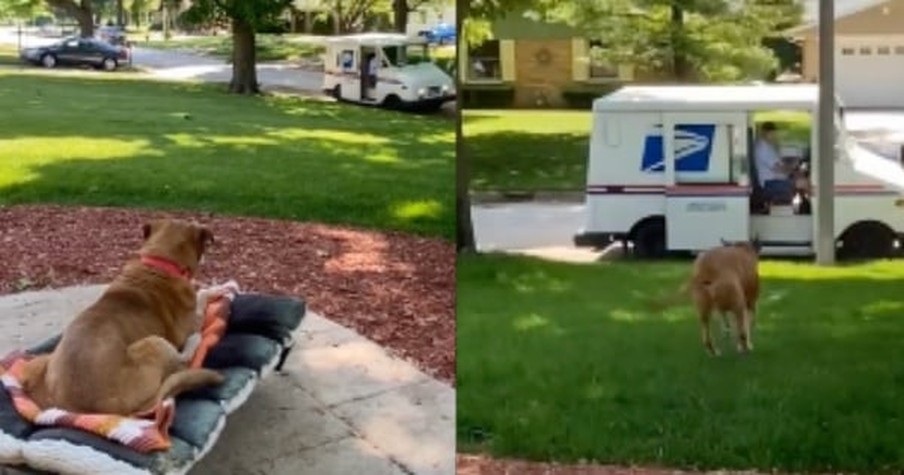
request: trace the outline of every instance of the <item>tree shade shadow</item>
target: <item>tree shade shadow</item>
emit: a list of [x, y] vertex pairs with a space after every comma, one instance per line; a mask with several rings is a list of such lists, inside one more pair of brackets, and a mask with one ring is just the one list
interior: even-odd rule
[[439, 118], [421, 117], [295, 98], [250, 98], [225, 95], [207, 85], [166, 83], [120, 78], [41, 77], [27, 74], [4, 74], [0, 76], [0, 102], [16, 113], [0, 118], [6, 144], [9, 161], [0, 166], [0, 203], [49, 202], [190, 209], [301, 220], [311, 220], [393, 229], [449, 238], [453, 235], [454, 128], [451, 122]]

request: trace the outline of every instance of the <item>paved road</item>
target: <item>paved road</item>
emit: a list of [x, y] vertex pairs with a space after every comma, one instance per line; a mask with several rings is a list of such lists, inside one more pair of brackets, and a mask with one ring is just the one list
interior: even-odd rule
[[[223, 60], [190, 53], [137, 47], [133, 48], [133, 64], [146, 70], [152, 75], [161, 79], [182, 80], [198, 80], [208, 82], [228, 82], [231, 77], [231, 66]], [[321, 72], [302, 70], [297, 65], [274, 63], [262, 63], [257, 65], [259, 81], [263, 87], [293, 88], [306, 91], [317, 92], [321, 90], [323, 76]], [[32, 35], [23, 35], [21, 42], [24, 47], [38, 46], [58, 41], [58, 38], [45, 38]], [[17, 45], [19, 40], [15, 29], [0, 29], [0, 44]]]
[[[232, 75], [232, 66], [221, 59], [212, 58], [188, 53], [137, 47], [133, 48], [133, 64], [146, 70], [151, 74], [162, 79], [185, 80], [198, 80], [208, 82], [228, 82]], [[323, 76], [321, 72], [302, 70], [297, 65], [281, 63], [262, 63], [257, 65], [258, 80], [263, 87], [274, 87], [298, 89], [315, 92], [319, 92], [322, 86]]]

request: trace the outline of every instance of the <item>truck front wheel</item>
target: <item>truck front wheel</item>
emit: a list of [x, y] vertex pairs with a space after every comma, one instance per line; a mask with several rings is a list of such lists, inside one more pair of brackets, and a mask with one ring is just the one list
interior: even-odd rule
[[634, 248], [633, 251], [634, 256], [640, 259], [657, 259], [665, 257], [667, 252], [666, 243], [665, 224], [659, 220], [651, 220], [640, 225], [635, 231], [633, 241]]

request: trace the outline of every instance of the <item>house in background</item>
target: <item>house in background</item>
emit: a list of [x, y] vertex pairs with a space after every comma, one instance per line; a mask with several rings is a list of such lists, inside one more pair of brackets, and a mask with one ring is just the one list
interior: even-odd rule
[[499, 93], [506, 98], [495, 103], [495, 107], [561, 107], [569, 105], [569, 95], [595, 95], [612, 90], [627, 82], [638, 79], [632, 66], [610, 65], [591, 54], [593, 48], [603, 47], [599, 43], [585, 37], [577, 30], [565, 24], [530, 18], [524, 14], [511, 14], [492, 24], [493, 38], [476, 47], [463, 48], [458, 52], [463, 94], [467, 98], [469, 93]]
[[[904, 108], [904, 0], [838, 0], [836, 4], [835, 27], [835, 88], [846, 108]], [[819, 57], [818, 44], [817, 4], [814, 0], [807, 3], [807, 21], [799, 27], [790, 30], [786, 33], [800, 42], [802, 53], [801, 73], [804, 81], [818, 82]]]

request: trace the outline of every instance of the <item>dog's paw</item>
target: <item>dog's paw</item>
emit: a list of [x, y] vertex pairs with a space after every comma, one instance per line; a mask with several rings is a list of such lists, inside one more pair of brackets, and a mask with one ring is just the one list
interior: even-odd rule
[[239, 292], [240, 290], [239, 284], [234, 280], [230, 280], [223, 284], [224, 289], [231, 290], [235, 292]]
[[197, 332], [190, 335], [187, 340], [183, 348], [180, 353], [180, 357], [181, 361], [186, 362], [190, 362], [194, 356], [202, 340], [201, 332]]

